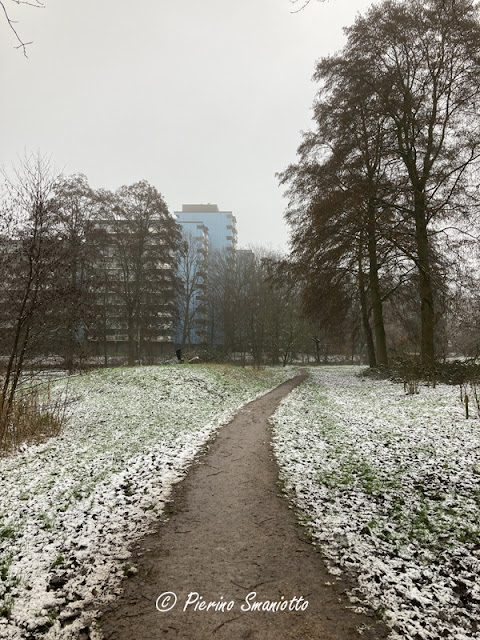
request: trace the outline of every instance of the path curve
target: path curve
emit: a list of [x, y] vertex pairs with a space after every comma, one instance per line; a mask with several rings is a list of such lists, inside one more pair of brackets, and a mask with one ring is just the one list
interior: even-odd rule
[[[303, 375], [288, 381], [241, 409], [233, 420], [219, 431], [214, 442], [172, 494], [172, 516], [133, 548], [133, 561], [139, 572], [122, 582], [123, 595], [104, 611], [101, 626], [105, 640], [201, 640], [208, 637], [217, 640], [245, 639], [280, 640], [294, 639], [339, 640], [386, 638], [387, 630], [371, 616], [355, 614], [351, 609], [344, 593], [346, 585], [333, 579], [327, 571], [320, 555], [306, 540], [278, 484], [278, 469], [271, 452], [268, 419], [283, 398], [304, 379]], [[242, 611], [246, 595], [256, 591], [255, 601], [288, 601], [294, 611]], [[205, 602], [235, 601], [230, 611], [196, 610], [193, 603], [184, 610], [190, 592], [197, 592]], [[175, 592], [178, 604], [168, 612], [159, 612], [154, 604], [163, 592]], [[294, 610], [302, 604], [300, 597], [309, 602], [306, 610]], [[356, 630], [364, 627], [362, 635]]]

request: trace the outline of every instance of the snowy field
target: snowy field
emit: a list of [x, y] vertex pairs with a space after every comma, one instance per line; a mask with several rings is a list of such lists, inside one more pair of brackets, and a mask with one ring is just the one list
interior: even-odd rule
[[284, 400], [274, 417], [274, 447], [288, 492], [300, 510], [313, 538], [327, 558], [332, 574], [352, 570], [358, 577], [359, 589], [350, 596], [357, 607], [366, 601], [374, 607], [392, 629], [391, 639], [438, 640], [442, 638], [457, 640], [480, 638], [480, 420], [466, 420], [457, 388], [441, 385], [434, 389], [421, 386], [420, 395], [406, 396], [400, 384], [358, 378], [359, 368], [330, 368], [310, 369], [311, 377]]
[[[74, 398], [67, 427], [62, 435], [9, 458], [0, 459], [0, 638], [83, 638], [82, 630], [95, 615], [85, 609], [116, 595], [121, 577], [131, 571], [127, 546], [143, 535], [163, 510], [172, 485], [182, 477], [198, 451], [218, 426], [227, 422], [241, 406], [294, 374], [294, 369], [255, 371], [231, 367], [182, 365], [174, 366], [102, 370], [69, 379], [69, 392]], [[56, 382], [60, 390], [68, 381]]]

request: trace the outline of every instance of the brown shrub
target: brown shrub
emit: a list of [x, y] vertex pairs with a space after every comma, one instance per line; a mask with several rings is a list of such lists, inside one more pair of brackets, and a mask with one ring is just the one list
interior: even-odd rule
[[42, 385], [19, 390], [16, 394], [10, 411], [0, 419], [0, 452], [6, 453], [16, 449], [24, 443], [39, 443], [60, 433], [68, 418], [67, 411], [69, 405], [67, 391], [52, 395], [50, 384]]

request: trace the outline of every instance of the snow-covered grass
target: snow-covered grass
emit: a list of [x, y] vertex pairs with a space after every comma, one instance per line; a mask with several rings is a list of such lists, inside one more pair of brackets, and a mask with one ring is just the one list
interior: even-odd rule
[[275, 451], [286, 487], [330, 566], [332, 573], [347, 571], [357, 575], [359, 587], [350, 595], [355, 604], [367, 603], [374, 607], [392, 629], [391, 639], [426, 640], [480, 638], [480, 420], [466, 420], [457, 388], [440, 385], [435, 388], [420, 387], [420, 395], [406, 396], [400, 384], [358, 377], [359, 367], [310, 369], [310, 378], [285, 399], [273, 417]]
[[67, 428], [61, 435], [8, 458], [0, 459], [0, 638], [79, 638], [81, 629], [95, 616], [85, 608], [117, 594], [121, 577], [130, 570], [128, 546], [144, 534], [165, 505], [172, 485], [180, 479], [198, 451], [219, 425], [226, 423], [243, 404], [295, 374], [293, 369], [256, 371], [224, 366], [180, 366], [99, 370], [83, 376], [57, 381], [56, 388], [60, 394], [67, 383], [74, 400]]

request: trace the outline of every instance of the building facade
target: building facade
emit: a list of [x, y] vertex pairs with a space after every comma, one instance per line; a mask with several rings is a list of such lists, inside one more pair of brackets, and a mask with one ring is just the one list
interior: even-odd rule
[[153, 362], [156, 358], [174, 352], [174, 316], [176, 285], [176, 257], [173, 247], [177, 246], [173, 234], [179, 234], [174, 221], [159, 216], [150, 218], [147, 226], [136, 220], [114, 219], [96, 219], [95, 224], [95, 233], [97, 237], [98, 259], [95, 266], [98, 282], [96, 293], [97, 302], [96, 322], [89, 336], [95, 354], [104, 356], [105, 362], [109, 356], [128, 357], [129, 362]]
[[[212, 305], [207, 305], [208, 291], [208, 269], [209, 257], [212, 258], [216, 252], [225, 252], [235, 261], [237, 242], [237, 232], [236, 219], [231, 211], [220, 211], [216, 204], [184, 204], [181, 211], [174, 212], [178, 223], [182, 228], [185, 234], [193, 234], [197, 238], [197, 242], [205, 242], [204, 251], [202, 288], [195, 299], [196, 309], [195, 318], [192, 324], [195, 328], [189, 334], [189, 344], [194, 345], [209, 343], [219, 347], [223, 342], [223, 329], [218, 326], [213, 317], [216, 312]], [[181, 326], [180, 322], [176, 335], [177, 344], [185, 344], [185, 340], [180, 340], [181, 335], [185, 336], [185, 321]], [[186, 279], [182, 277], [185, 286]]]
[[201, 223], [208, 229], [209, 243], [209, 251], [225, 249], [233, 253], [237, 245], [237, 236], [236, 219], [231, 211], [220, 211], [216, 204], [183, 204], [182, 211], [174, 212], [177, 218], [178, 224], [189, 223]]
[[208, 265], [209, 237], [208, 229], [204, 224], [196, 222], [178, 222], [182, 232], [183, 246], [179, 253], [178, 265], [179, 277], [183, 285], [179, 295], [177, 304], [178, 318], [175, 333], [175, 342], [177, 346], [182, 347], [197, 344], [205, 344], [207, 340], [207, 323], [208, 319], [206, 303], [206, 294]]

